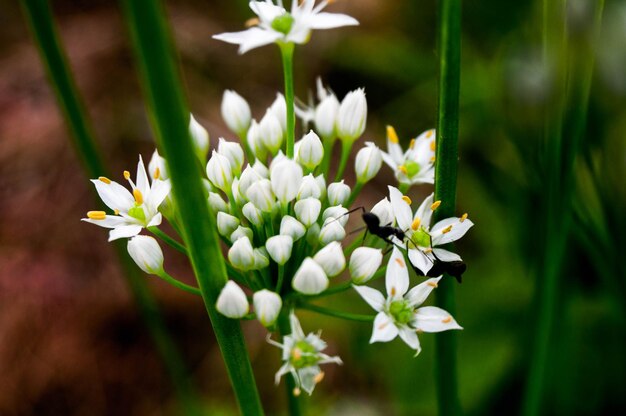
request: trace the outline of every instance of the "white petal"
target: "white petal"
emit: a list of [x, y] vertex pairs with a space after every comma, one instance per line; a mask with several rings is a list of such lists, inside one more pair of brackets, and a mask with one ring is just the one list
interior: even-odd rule
[[132, 237], [140, 233], [143, 227], [139, 225], [125, 225], [111, 230], [109, 234], [109, 242], [121, 238], [127, 238]]
[[402, 327], [399, 331], [400, 338], [410, 347], [415, 350], [417, 355], [421, 352], [421, 348], [419, 340], [416, 331], [411, 329], [407, 327]]
[[228, 43], [240, 45], [239, 53], [242, 54], [252, 49], [272, 43], [282, 37], [280, 33], [255, 27], [254, 27], [247, 30], [238, 32], [230, 32], [214, 35], [213, 38], [219, 40], [224, 41]]
[[457, 254], [444, 249], [436, 248], [434, 248], [433, 251], [434, 255], [440, 260], [444, 262], [462, 261], [462, 258]]
[[147, 173], [141, 155], [139, 157], [139, 161], [137, 166], [137, 170], [136, 185], [143, 195], [147, 197], [150, 191], [150, 185]]
[[410, 205], [402, 198], [402, 194], [396, 187], [389, 186], [390, 197], [390, 201], [392, 205], [395, 217], [399, 228], [403, 230], [407, 230], [410, 228], [412, 221], [412, 213]]
[[284, 8], [273, 4], [269, 2], [251, 1], [249, 4], [249, 6], [255, 14], [257, 14], [262, 21], [269, 24], [277, 17], [283, 15], [286, 11]]
[[408, 255], [409, 259], [413, 265], [425, 274], [433, 267], [433, 263], [421, 250], [415, 249], [408, 249]]
[[396, 166], [401, 164], [404, 163], [404, 155], [402, 151], [402, 149], [399, 143], [395, 143], [388, 139], [387, 142], [387, 148], [390, 156], [393, 160], [395, 162]]
[[385, 302], [385, 299], [382, 293], [375, 289], [365, 286], [361, 286], [353, 285], [353, 287], [366, 302], [375, 310], [379, 312], [382, 310]]
[[430, 226], [430, 223], [432, 215], [432, 211], [431, 207], [433, 203], [434, 198], [434, 194], [431, 193], [422, 203], [417, 210], [413, 219], [418, 219], [419, 217], [422, 227], [428, 230]]
[[392, 319], [384, 312], [379, 312], [374, 320], [373, 331], [372, 335], [369, 343], [380, 342], [387, 342], [393, 340], [398, 334], [398, 328], [394, 324]]
[[133, 206], [135, 201], [133, 195], [124, 187], [116, 182], [112, 181], [108, 184], [98, 179], [92, 180], [100, 197], [105, 204], [112, 210], [127, 211]]
[[439, 281], [441, 277], [431, 278], [413, 288], [407, 293], [406, 298], [411, 304], [413, 307], [421, 305], [426, 299], [432, 291], [432, 290], [436, 288]]
[[409, 278], [407, 266], [402, 252], [398, 248], [394, 246], [393, 251], [388, 263], [386, 273], [386, 289], [389, 296], [394, 298], [401, 297], [405, 294], [408, 289], [409, 283]]
[[[431, 234], [433, 238], [433, 245], [443, 245], [458, 240], [473, 226], [473, 222], [467, 219], [461, 222], [459, 218], [449, 218], [438, 222], [438, 223], [433, 226]], [[448, 232], [443, 233], [441, 232], [451, 226], [452, 227]]]
[[428, 307], [424, 307], [417, 309], [415, 316], [414, 316], [412, 324], [415, 328], [424, 332], [440, 332], [453, 329], [463, 329], [446, 310], [436, 307], [430, 306]]
[[171, 184], [169, 180], [164, 181], [160, 180], [155, 180], [150, 191], [148, 200], [145, 202], [149, 206], [152, 211], [156, 211], [165, 198], [167, 197], [171, 189]]
[[357, 20], [350, 16], [344, 14], [336, 13], [330, 13], [322, 12], [316, 14], [313, 18], [309, 20], [309, 27], [313, 29], [328, 29], [346, 26], [352, 26], [360, 24]]
[[161, 224], [162, 220], [162, 214], [160, 213], [156, 213], [152, 218], [147, 225], [147, 227], [157, 226]]
[[299, 321], [296, 315], [292, 312], [290, 315], [290, 319], [291, 335], [293, 337], [297, 340], [300, 340], [305, 338], [305, 336]]
[[320, 367], [316, 365], [310, 366], [302, 368], [297, 371], [300, 381], [302, 389], [303, 389], [310, 395], [313, 391], [315, 387], [316, 383], [315, 379], [321, 371]]
[[381, 156], [384, 162], [395, 172], [397, 169], [398, 164], [393, 158], [390, 154], [381, 151]]
[[115, 228], [119, 227], [123, 225], [129, 225], [127, 220], [123, 217], [110, 215], [106, 215], [105, 219], [101, 220], [97, 220], [86, 218], [80, 220], [87, 222], [106, 228]]

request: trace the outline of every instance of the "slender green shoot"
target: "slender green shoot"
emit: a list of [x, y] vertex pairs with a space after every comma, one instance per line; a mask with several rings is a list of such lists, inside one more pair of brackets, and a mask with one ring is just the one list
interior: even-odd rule
[[293, 74], [293, 63], [294, 43], [279, 43], [283, 65], [285, 89], [285, 95], [287, 114], [286, 112], [287, 120], [286, 156], [293, 159], [294, 155], [295, 129], [294, 87]]
[[199, 289], [190, 285], [184, 283], [176, 279], [164, 271], [157, 275], [157, 276], [168, 283], [177, 288], [192, 294], [201, 296], [202, 295]]
[[341, 319], [360, 322], [373, 322], [375, 315], [369, 315], [357, 314], [339, 311], [331, 309], [308, 303], [302, 303], [298, 305], [299, 308], [315, 312], [321, 314]]

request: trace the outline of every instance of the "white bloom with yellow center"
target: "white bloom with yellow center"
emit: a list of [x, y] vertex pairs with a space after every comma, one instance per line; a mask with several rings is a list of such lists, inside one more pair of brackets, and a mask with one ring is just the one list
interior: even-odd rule
[[387, 126], [387, 152], [382, 152], [383, 161], [392, 169], [399, 183], [410, 185], [425, 183], [434, 184], [434, 169], [436, 144], [435, 139], [435, 130], [427, 130], [411, 141], [407, 150], [403, 152], [395, 129], [391, 126]]

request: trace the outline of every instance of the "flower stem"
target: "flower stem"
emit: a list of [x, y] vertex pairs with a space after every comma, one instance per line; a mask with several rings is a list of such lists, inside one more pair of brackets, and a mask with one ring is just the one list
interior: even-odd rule
[[180, 79], [171, 37], [164, 15], [161, 2], [151, 1], [123, 0], [122, 3], [126, 22], [131, 33], [142, 85], [151, 115], [150, 120], [169, 166], [173, 194], [180, 216], [182, 233], [210, 320], [214, 330], [241, 413], [248, 415], [262, 415], [263, 412], [239, 322], [225, 317], [217, 312], [215, 305], [220, 292], [228, 279], [224, 258], [221, 251], [215, 219], [209, 212], [201, 177], [187, 127], [188, 109], [180, 87]]
[[[292, 374], [288, 373], [285, 377], [285, 385], [288, 404], [288, 412], [290, 416], [299, 416], [302, 414], [301, 405], [301, 401], [299, 397], [294, 395], [294, 391], [296, 387], [296, 383]], [[280, 312], [277, 322], [279, 331], [282, 337], [291, 334], [291, 329], [289, 319], [290, 309], [286, 304]]]
[[156, 226], [151, 227], [147, 229], [164, 242], [183, 254], [188, 255], [187, 250], [183, 244], [178, 242]]
[[336, 138], [333, 136], [323, 138], [323, 143], [324, 155], [321, 163], [318, 169], [318, 174], [323, 174], [325, 178], [329, 176], [329, 171], [330, 163], [332, 156], [332, 152]]
[[299, 308], [319, 313], [325, 315], [347, 320], [362, 322], [373, 322], [375, 316], [371, 315], [356, 314], [338, 311], [323, 307], [307, 303], [302, 303], [298, 305]]
[[278, 275], [277, 282], [275, 290], [276, 293], [280, 294], [281, 292], [284, 279], [285, 271], [285, 266], [283, 265], [278, 265]]
[[349, 141], [341, 140], [342, 146], [340, 162], [338, 169], [336, 173], [334, 181], [336, 182], [341, 180], [343, 176], [349, 157], [353, 142]]
[[282, 59], [285, 85], [286, 115], [287, 118], [286, 123], [287, 134], [286, 147], [286, 156], [293, 159], [294, 155], [295, 129], [294, 93], [293, 70], [293, 60], [294, 44], [289, 42], [290, 43], [280, 43], [279, 45]]
[[[461, 16], [461, 0], [439, 0], [439, 49], [440, 63], [436, 161], [435, 168], [435, 200], [442, 200], [441, 206], [435, 211], [435, 222], [455, 215], [457, 173], [460, 72]], [[456, 360], [456, 335], [454, 331], [436, 334], [436, 381], [439, 415], [447, 416], [460, 414], [461, 409], [458, 394], [458, 386]], [[454, 280], [449, 277], [443, 279], [437, 291], [436, 304], [454, 315], [455, 309]]]
[[349, 209], [352, 205], [360, 193], [365, 183], [358, 181], [355, 185], [346, 203], [345, 207]]
[[192, 294], [201, 296], [201, 293], [199, 289], [190, 285], [188, 285], [174, 278], [170, 275], [164, 271], [157, 275], [159, 277], [163, 280], [172, 285], [182, 290]]

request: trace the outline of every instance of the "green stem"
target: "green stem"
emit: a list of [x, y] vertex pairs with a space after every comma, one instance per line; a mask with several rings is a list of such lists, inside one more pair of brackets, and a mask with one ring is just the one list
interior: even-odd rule
[[329, 172], [330, 162], [332, 158], [332, 152], [336, 138], [336, 137], [332, 136], [327, 138], [323, 138], [323, 143], [324, 155], [321, 163], [318, 169], [318, 174], [323, 174], [325, 178], [329, 177]]
[[[439, 9], [439, 51], [440, 63], [436, 161], [435, 170], [435, 200], [442, 200], [441, 206], [435, 211], [434, 222], [454, 216], [455, 210], [457, 173], [460, 70], [461, 24], [461, 0], [440, 0]], [[454, 331], [436, 334], [436, 381], [439, 415], [459, 415], [461, 410], [458, 394], [458, 382], [456, 360], [456, 335]], [[437, 291], [436, 304], [451, 313], [455, 313], [454, 279], [448, 278], [442, 280]]]
[[285, 96], [287, 113], [286, 114], [287, 118], [286, 123], [287, 132], [286, 149], [286, 156], [293, 159], [294, 155], [295, 129], [294, 91], [293, 72], [293, 61], [294, 43], [280, 43], [279, 45], [282, 59], [284, 76], [285, 90]]
[[341, 180], [343, 176], [349, 157], [352, 148], [353, 142], [349, 141], [342, 140], [341, 142], [342, 146], [340, 162], [338, 169], [336, 173], [334, 181], [337, 182]]
[[358, 181], [352, 190], [347, 202], [346, 203], [345, 207], [349, 209], [352, 205], [360, 193], [365, 183]]
[[161, 273], [157, 275], [160, 278], [175, 287], [182, 290], [192, 294], [201, 296], [202, 295], [199, 289], [190, 285], [184, 283], [174, 278], [166, 272], [162, 271]]
[[334, 286], [333, 286], [318, 294], [314, 295], [306, 296], [306, 299], [313, 299], [320, 298], [340, 293], [344, 292], [352, 288], [352, 281], [347, 281]]
[[251, 167], [255, 160], [255, 158], [254, 154], [250, 148], [247, 138], [247, 131], [243, 130], [245, 131], [241, 132], [239, 136], [242, 144], [243, 144], [243, 148], [246, 159], [249, 165], [250, 165]]
[[375, 316], [369, 315], [356, 314], [338, 311], [323, 307], [307, 303], [303, 303], [298, 305], [299, 308], [307, 310], [312, 311], [325, 315], [347, 320], [362, 322], [373, 322]]
[[[98, 153], [93, 131], [76, 87], [62, 46], [60, 42], [48, 2], [44, 0], [27, 0], [22, 3], [23, 9], [52, 86], [66, 123], [70, 131], [70, 137], [88, 178], [94, 178], [108, 173]], [[118, 240], [113, 245], [125, 278], [143, 321], [170, 376], [178, 399], [181, 404], [181, 411], [186, 415], [200, 415], [199, 399], [177, 347], [168, 332], [157, 304], [148, 287], [146, 280], [129, 258], [124, 241]]]
[[278, 265], [278, 277], [275, 292], [280, 294], [282, 290], [283, 281], [284, 281], [285, 270], [285, 266], [283, 265]]
[[154, 226], [152, 227], [148, 227], [148, 230], [164, 242], [183, 254], [188, 255], [187, 250], [183, 244], [177, 241], [161, 230], [158, 227]]
[[[288, 412], [290, 416], [299, 416], [302, 414], [301, 401], [299, 397], [293, 394], [296, 387], [295, 381], [291, 373], [285, 375], [285, 382], [286, 394], [288, 405]], [[279, 316], [277, 321], [279, 332], [282, 337], [291, 334], [291, 330], [289, 318], [290, 309], [286, 304]]]
[[220, 292], [227, 281], [226, 267], [221, 250], [214, 216], [210, 215], [201, 178], [187, 127], [188, 109], [180, 87], [180, 76], [170, 33], [163, 12], [161, 2], [145, 0], [124, 0], [122, 3], [127, 24], [132, 36], [135, 55], [141, 76], [142, 85], [148, 104], [153, 129], [169, 165], [172, 190], [180, 215], [183, 236], [207, 311], [217, 339], [241, 413], [248, 415], [259, 415], [263, 413], [243, 335], [238, 321], [227, 318], [217, 312], [215, 305]]

